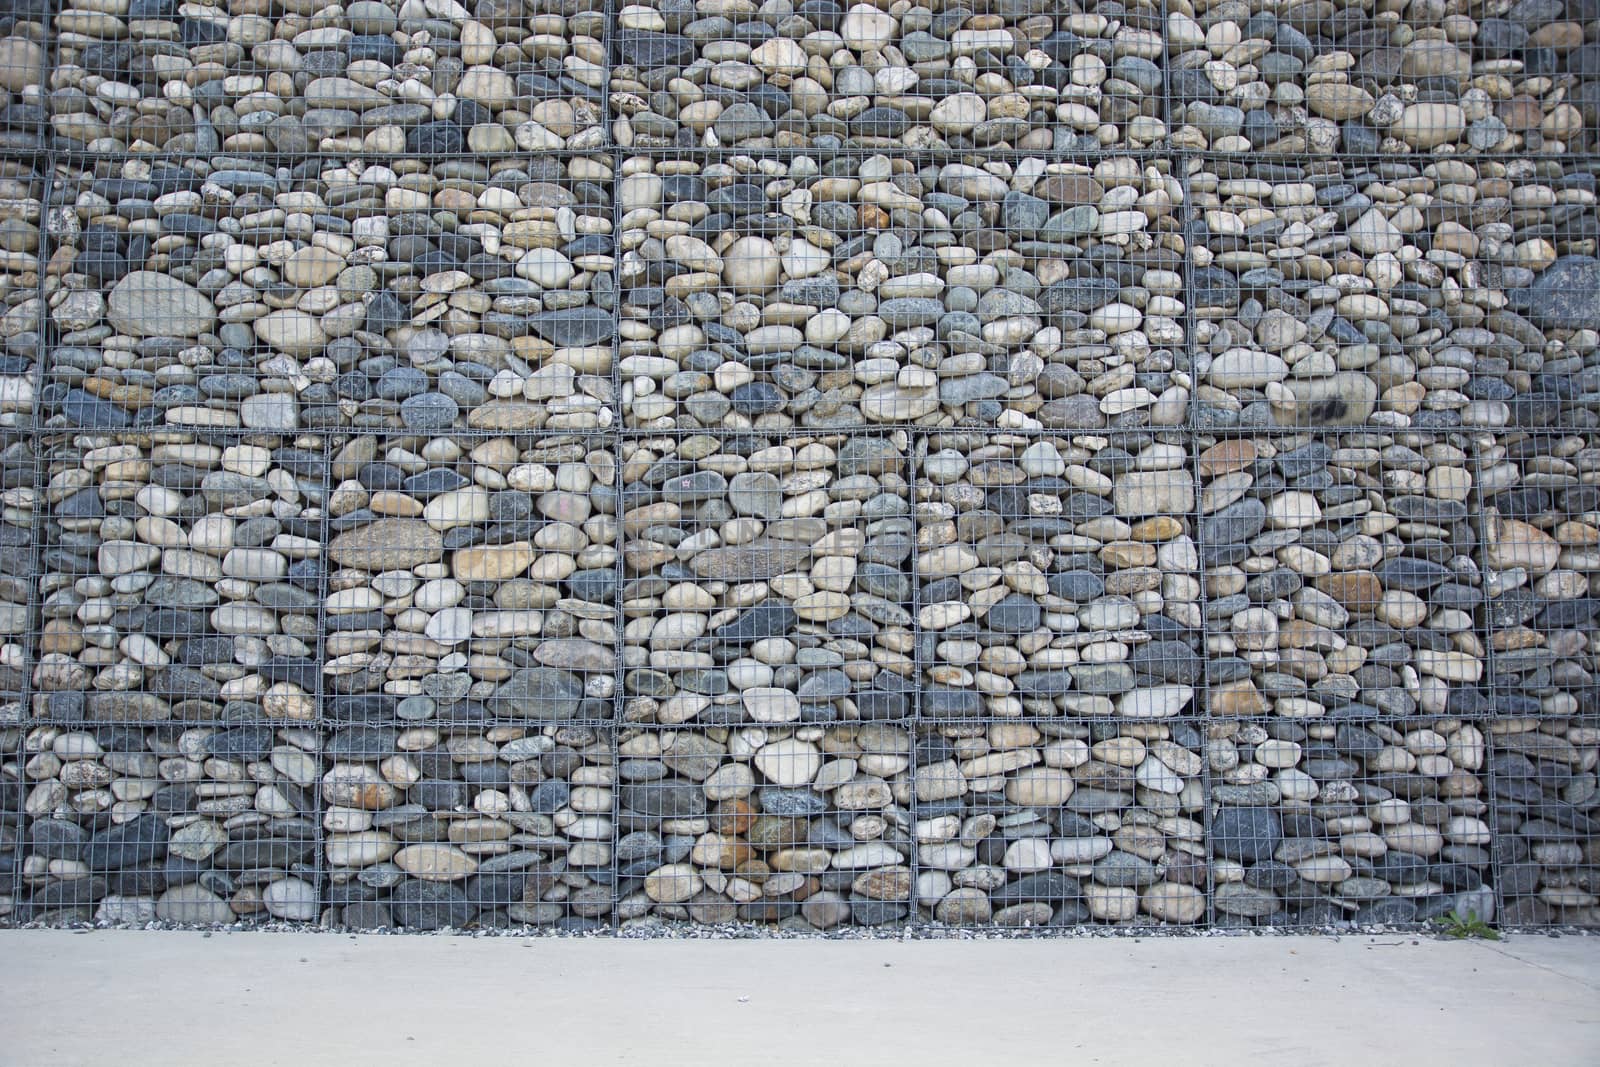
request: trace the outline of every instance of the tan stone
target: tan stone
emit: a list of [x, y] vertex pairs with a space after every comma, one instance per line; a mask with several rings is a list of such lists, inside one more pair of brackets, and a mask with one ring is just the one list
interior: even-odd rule
[[536, 560], [537, 552], [530, 542], [514, 542], [509, 544], [471, 547], [455, 551], [451, 561], [452, 575], [459, 581], [504, 581], [519, 576]]

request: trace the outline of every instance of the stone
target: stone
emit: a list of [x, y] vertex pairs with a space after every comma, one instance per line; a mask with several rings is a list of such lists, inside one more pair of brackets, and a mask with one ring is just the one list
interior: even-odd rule
[[814, 778], [821, 765], [821, 758], [814, 746], [799, 740], [774, 741], [765, 746], [756, 753], [754, 762], [758, 770], [769, 780], [782, 787], [793, 788], [807, 784]]
[[374, 572], [406, 568], [439, 560], [443, 557], [444, 541], [438, 532], [419, 519], [399, 518], [383, 518], [340, 534], [329, 545], [329, 556], [335, 563]]
[[138, 337], [194, 337], [209, 331], [216, 321], [216, 310], [211, 300], [193, 287], [167, 275], [151, 271], [138, 270], [127, 274], [111, 289], [107, 302], [107, 320], [117, 329]]
[[1211, 837], [1215, 851], [1224, 858], [1250, 863], [1257, 863], [1271, 858], [1283, 836], [1282, 822], [1277, 812], [1269, 808], [1241, 807], [1225, 807], [1213, 815], [1211, 822]]

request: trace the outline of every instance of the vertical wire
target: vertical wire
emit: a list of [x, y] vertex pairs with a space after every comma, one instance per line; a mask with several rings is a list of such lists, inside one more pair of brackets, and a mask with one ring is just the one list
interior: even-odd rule
[[[331, 540], [331, 518], [329, 506], [334, 488], [332, 471], [334, 447], [339, 438], [335, 430], [329, 429], [319, 434], [322, 445], [322, 495], [318, 540], [319, 557], [317, 623], [313, 653], [316, 666], [314, 731], [316, 742], [315, 763], [318, 773], [313, 785], [315, 826], [314, 833], [315, 848], [313, 865], [319, 902], [317, 923], [322, 924], [324, 912], [323, 903], [332, 899], [331, 866], [326, 853], [329, 836], [326, 826], [327, 806], [321, 779], [330, 768], [325, 763], [325, 753], [334, 728], [327, 707], [328, 699], [326, 668], [329, 660], [328, 648], [327, 605], [331, 584], [329, 571], [331, 556], [328, 550]], [[343, 926], [343, 908], [335, 924]]]
[[[625, 576], [623, 517], [624, 513], [622, 440], [619, 423], [617, 434], [611, 440], [615, 476], [616, 506], [616, 558], [614, 562], [615, 587], [612, 593], [615, 631], [613, 635], [614, 687], [611, 722], [607, 726], [612, 762], [610, 860], [612, 908], [609, 917], [609, 927], [614, 936], [621, 928], [622, 867], [619, 858], [621, 811], [620, 796], [622, 787], [620, 737], [624, 716], [624, 681], [626, 674], [624, 627], [625, 622], [623, 581]], [[616, 171], [613, 173], [613, 198], [615, 203]]]
[[33, 720], [34, 682], [33, 672], [42, 648], [43, 631], [41, 585], [42, 543], [45, 539], [48, 477], [45, 445], [47, 438], [40, 428], [49, 347], [48, 340], [49, 319], [46, 287], [47, 267], [54, 249], [49, 224], [54, 176], [47, 151], [41, 186], [37, 292], [38, 312], [35, 367], [31, 371], [34, 409], [27, 421], [25, 435], [31, 454], [31, 485], [34, 501], [30, 525], [30, 569], [23, 644], [24, 660], [16, 750], [17, 762], [17, 839], [12, 875], [13, 918], [22, 916], [23, 861], [27, 853], [29, 818], [26, 812], [28, 789], [25, 767], [27, 762], [27, 738]]
[[[1215, 927], [1215, 870], [1212, 825], [1212, 769], [1209, 755], [1211, 682], [1210, 677], [1211, 655], [1208, 642], [1210, 628], [1208, 614], [1209, 593], [1207, 588], [1204, 552], [1205, 540], [1202, 536], [1204, 509], [1198, 430], [1192, 427], [1186, 434], [1194, 479], [1195, 495], [1193, 539], [1198, 563], [1196, 577], [1199, 588], [1197, 606], [1200, 614], [1199, 649], [1201, 672], [1191, 710], [1199, 735], [1199, 756], [1201, 764], [1201, 815], [1205, 905], [1204, 923], [1207, 928]], [[1191, 390], [1191, 399], [1198, 393]]]
[[918, 574], [918, 561], [921, 551], [920, 499], [918, 474], [927, 442], [927, 434], [912, 431], [907, 433], [907, 462], [906, 469], [911, 525], [911, 548], [909, 561], [912, 650], [912, 677], [909, 696], [909, 718], [907, 730], [909, 744], [907, 817], [908, 821], [908, 857], [911, 874], [911, 890], [908, 898], [907, 926], [916, 930], [926, 924], [919, 910], [919, 882], [922, 870], [919, 840], [917, 834], [920, 806], [916, 791], [919, 740], [923, 724], [922, 695], [926, 677], [922, 656], [921, 592]]
[[1502, 825], [1495, 767], [1495, 733], [1493, 725], [1500, 715], [1494, 702], [1501, 683], [1496, 669], [1494, 639], [1496, 630], [1487, 586], [1487, 500], [1484, 488], [1485, 452], [1490, 452], [1491, 462], [1497, 434], [1479, 436], [1479, 446], [1474, 449], [1473, 464], [1472, 506], [1469, 516], [1478, 536], [1479, 586], [1484, 598], [1474, 621], [1475, 634], [1483, 644], [1486, 686], [1487, 716], [1477, 722], [1484, 741], [1484, 786], [1487, 793], [1486, 822], [1491, 832], [1488, 872], [1489, 887], [1493, 895], [1496, 922], [1501, 922], [1505, 913], [1502, 852], [1498, 838]]

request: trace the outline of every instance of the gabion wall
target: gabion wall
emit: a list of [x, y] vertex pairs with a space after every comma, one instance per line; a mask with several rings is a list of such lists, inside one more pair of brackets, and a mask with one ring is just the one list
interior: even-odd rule
[[209, 924], [270, 920], [337, 927], [629, 929], [665, 921], [787, 928], [1405, 925], [1468, 912], [1508, 926], [1600, 925], [1600, 8], [1588, 0], [1251, 4], [621, 0], [357, 0], [342, 6], [20, 0], [0, 21], [0, 921]]

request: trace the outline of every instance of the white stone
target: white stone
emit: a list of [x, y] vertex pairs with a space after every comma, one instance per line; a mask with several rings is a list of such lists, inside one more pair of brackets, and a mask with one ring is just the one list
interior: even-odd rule
[[847, 47], [858, 52], [880, 50], [892, 40], [898, 27], [894, 17], [869, 5], [857, 4], [849, 9], [839, 26], [839, 33]]
[[575, 276], [576, 270], [567, 257], [558, 251], [550, 248], [534, 248], [524, 255], [515, 268], [517, 275], [531, 281], [545, 289], [562, 289]]
[[1147, 688], [1135, 689], [1121, 695], [1118, 700], [1118, 712], [1123, 717], [1139, 719], [1163, 719], [1175, 715], [1188, 705], [1193, 698], [1193, 688], [1187, 685], [1170, 684]]
[[772, 742], [762, 747], [753, 758], [758, 770], [771, 782], [784, 788], [796, 788], [809, 784], [815, 777], [822, 763], [822, 757], [813, 744], [797, 739], [792, 738]]
[[788, 689], [765, 687], [752, 687], [742, 693], [743, 702], [753, 720], [763, 723], [785, 723], [797, 721], [801, 714], [801, 704], [798, 696]]

